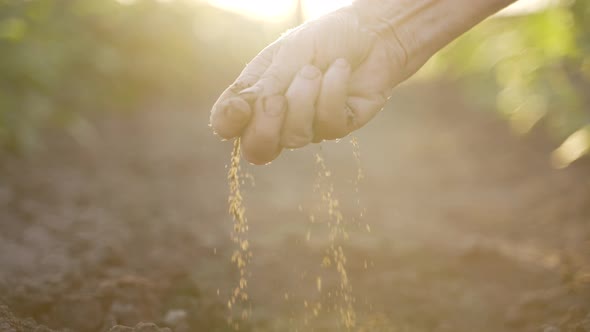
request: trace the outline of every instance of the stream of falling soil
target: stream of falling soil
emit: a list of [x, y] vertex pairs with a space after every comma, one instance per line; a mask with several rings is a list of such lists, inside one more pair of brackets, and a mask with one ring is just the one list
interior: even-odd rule
[[[349, 237], [344, 216], [341, 210], [340, 203], [334, 192], [334, 183], [331, 178], [332, 175], [325, 162], [320, 150], [315, 156], [315, 160], [317, 173], [314, 185], [314, 192], [318, 193], [321, 198], [321, 205], [320, 212], [324, 220], [317, 220], [313, 214], [309, 215], [310, 222], [324, 222], [328, 227], [328, 245], [321, 263], [322, 267], [335, 271], [339, 281], [339, 285], [335, 291], [327, 293], [328, 299], [333, 305], [332, 309], [339, 313], [341, 324], [349, 330], [355, 326], [356, 322], [355, 301], [346, 266], [347, 260], [342, 244], [347, 241]], [[228, 172], [229, 192], [229, 212], [233, 220], [233, 229], [231, 233], [231, 239], [236, 245], [230, 261], [237, 266], [239, 273], [239, 282], [233, 289], [227, 304], [234, 315], [237, 310], [241, 310], [241, 319], [247, 320], [251, 313], [251, 309], [248, 304], [247, 281], [248, 269], [252, 256], [247, 237], [248, 231], [248, 225], [241, 190], [244, 176], [240, 164], [240, 139], [236, 139], [232, 150], [230, 167]], [[353, 149], [353, 154], [357, 169], [356, 177], [353, 181], [357, 206], [360, 212], [358, 217], [354, 217], [350, 220], [360, 226], [364, 211], [360, 202], [359, 184], [363, 177], [363, 173], [360, 161], [360, 149], [357, 139], [353, 137], [350, 141]], [[311, 310], [314, 318], [318, 316], [323, 307], [321, 298], [316, 304], [305, 303], [305, 307]], [[315, 281], [318, 292], [322, 292], [322, 277], [318, 275]], [[234, 329], [239, 330], [239, 323], [230, 317], [230, 324]], [[310, 233], [306, 236], [309, 241]], [[370, 231], [369, 225], [365, 228]]]
[[[355, 327], [357, 318], [355, 307], [355, 301], [347, 267], [347, 258], [343, 246], [349, 239], [349, 231], [352, 226], [369, 231], [370, 227], [362, 225], [364, 210], [361, 203], [359, 188], [363, 175], [360, 159], [360, 148], [357, 140], [354, 136], [350, 141], [356, 168], [356, 175], [351, 181], [354, 191], [353, 195], [359, 215], [345, 216], [342, 210], [342, 205], [335, 190], [335, 179], [323, 156], [323, 151], [320, 145], [320, 151], [315, 154], [315, 164], [316, 172], [313, 189], [319, 203], [308, 215], [310, 225], [306, 237], [309, 243], [311, 239], [311, 228], [317, 228], [313, 224], [322, 224], [327, 226], [327, 245], [321, 264], [324, 271], [315, 278], [317, 290], [320, 295], [319, 299], [316, 303], [305, 301], [304, 304], [308, 311], [304, 320], [304, 324], [309, 325], [309, 320], [320, 316], [320, 311], [335, 312], [339, 318], [339, 325], [349, 330]], [[336, 288], [322, 289], [323, 278], [332, 279], [335, 275], [337, 283]]]
[[[236, 247], [231, 257], [231, 261], [235, 264], [239, 272], [239, 281], [232, 291], [227, 304], [230, 310], [233, 310], [239, 306], [241, 310], [241, 318], [244, 320], [249, 317], [251, 309], [248, 305], [247, 280], [247, 274], [252, 255], [247, 237], [248, 231], [248, 223], [245, 214], [245, 209], [241, 192], [241, 187], [243, 174], [240, 165], [240, 139], [235, 139], [231, 157], [231, 164], [228, 172], [229, 192], [228, 203], [229, 201], [229, 212], [233, 220], [233, 229], [231, 233], [231, 239], [235, 243]], [[230, 323], [236, 330], [239, 329], [239, 323], [235, 321], [230, 317]]]
[[[356, 176], [353, 182], [354, 189], [355, 193], [356, 205], [359, 215], [354, 220], [359, 227], [362, 228], [362, 223], [366, 210], [361, 201], [360, 194], [360, 184], [364, 178], [364, 174], [361, 162], [360, 147], [358, 140], [355, 136], [351, 136], [350, 142], [352, 147], [353, 156], [355, 160], [356, 168]], [[370, 228], [369, 224], [365, 224], [366, 231], [370, 233]]]
[[[326, 222], [329, 229], [328, 238], [329, 242], [329, 246], [322, 261], [322, 266], [326, 268], [334, 268], [338, 275], [340, 284], [334, 296], [340, 299], [336, 304], [334, 309], [338, 311], [340, 315], [341, 323], [348, 329], [354, 327], [356, 320], [356, 315], [353, 304], [355, 300], [352, 293], [352, 286], [349, 281], [348, 274], [346, 267], [347, 259], [341, 243], [349, 239], [348, 231], [346, 230], [344, 217], [340, 208], [339, 199], [335, 197], [333, 181], [330, 181], [331, 171], [329, 171], [321, 154], [317, 153], [315, 157], [317, 168], [317, 175], [316, 184], [314, 189], [319, 191], [323, 205], [327, 210], [327, 215]], [[318, 289], [321, 284], [321, 279], [318, 278]], [[330, 292], [329, 297], [333, 296]]]

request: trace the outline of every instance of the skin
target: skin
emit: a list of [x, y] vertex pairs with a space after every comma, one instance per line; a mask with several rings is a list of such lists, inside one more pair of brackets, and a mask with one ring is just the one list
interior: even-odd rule
[[279, 156], [283, 148], [299, 148], [314, 142], [342, 138], [367, 123], [383, 108], [394, 87], [412, 75], [437, 51], [482, 20], [515, 0], [357, 0], [353, 4], [292, 29], [259, 53], [246, 67], [231, 86], [223, 92], [213, 107], [210, 120], [215, 133], [225, 139], [241, 137], [242, 155], [248, 162], [259, 165], [267, 164]]

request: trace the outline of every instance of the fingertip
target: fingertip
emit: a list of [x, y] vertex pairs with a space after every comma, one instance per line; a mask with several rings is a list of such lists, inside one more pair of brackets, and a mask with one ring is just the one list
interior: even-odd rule
[[254, 117], [246, 129], [242, 138], [242, 154], [245, 160], [256, 165], [263, 165], [267, 164], [276, 158], [280, 153], [282, 149], [280, 143], [280, 134], [286, 110], [286, 101], [284, 96], [280, 95], [274, 95], [276, 96], [262, 97], [256, 101]]
[[245, 146], [242, 146], [241, 153], [244, 160], [251, 164], [259, 166], [265, 165], [269, 164], [279, 156], [282, 150], [280, 147], [271, 153], [259, 153], [259, 151], [251, 149]]
[[225, 139], [229, 139], [240, 135], [243, 130], [251, 118], [252, 111], [248, 103], [239, 97], [234, 97], [224, 101], [217, 107], [213, 111], [210, 118], [210, 124], [216, 134]]
[[324, 126], [324, 128], [320, 131], [318, 136], [321, 137], [321, 140], [333, 140], [340, 139], [348, 135], [352, 130], [352, 125], [348, 123], [343, 125], [335, 126]]
[[316, 134], [312, 139], [311, 142], [315, 144], [316, 143], [321, 143], [324, 139], [320, 136]]
[[251, 114], [251, 108], [247, 102], [240, 98], [233, 98], [228, 101], [229, 106], [227, 109], [228, 114], [228, 118], [233, 122], [237, 124], [243, 124], [247, 123], [250, 118]]

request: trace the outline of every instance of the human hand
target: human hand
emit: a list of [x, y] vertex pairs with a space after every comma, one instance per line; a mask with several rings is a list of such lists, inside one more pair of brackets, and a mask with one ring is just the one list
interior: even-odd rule
[[250, 62], [231, 86], [223, 92], [213, 107], [210, 120], [214, 131], [225, 140], [241, 136], [242, 154], [246, 160], [254, 164], [265, 164], [276, 158], [283, 148], [300, 148], [312, 142], [341, 138], [364, 125], [385, 105], [393, 87], [413, 73], [418, 68], [408, 68], [406, 52], [393, 31], [354, 6], [349, 6], [302, 25], [288, 32], [263, 50]]

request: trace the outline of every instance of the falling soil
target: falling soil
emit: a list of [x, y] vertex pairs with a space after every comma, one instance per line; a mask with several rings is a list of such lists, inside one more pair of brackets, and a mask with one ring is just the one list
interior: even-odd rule
[[[248, 282], [248, 268], [252, 255], [247, 237], [248, 233], [248, 223], [246, 218], [242, 195], [240, 188], [243, 181], [243, 177], [240, 165], [240, 138], [234, 140], [231, 156], [231, 164], [228, 172], [229, 192], [228, 203], [229, 201], [229, 212], [233, 220], [233, 229], [231, 233], [231, 238], [235, 245], [231, 260], [235, 264], [239, 274], [239, 279], [238, 283], [233, 289], [227, 306], [232, 310], [237, 303], [242, 307], [240, 318], [244, 320], [248, 319], [251, 308], [249, 309], [247, 288]], [[239, 329], [239, 322], [230, 322], [235, 329]]]
[[[337, 273], [339, 281], [339, 287], [327, 293], [329, 298], [336, 298], [333, 310], [340, 314], [341, 322], [344, 327], [349, 329], [355, 326], [356, 320], [356, 314], [353, 306], [355, 301], [352, 291], [352, 286], [349, 279], [346, 266], [347, 260], [342, 243], [349, 239], [349, 234], [346, 229], [345, 218], [339, 206], [340, 202], [336, 196], [334, 185], [330, 180], [331, 172], [327, 167], [323, 158], [319, 152], [315, 156], [317, 168], [317, 178], [315, 188], [319, 193], [324, 207], [322, 212], [325, 212], [325, 216], [322, 221], [328, 226], [328, 247], [321, 264], [325, 268], [333, 268]], [[318, 290], [321, 290], [321, 278], [318, 277]]]

